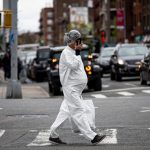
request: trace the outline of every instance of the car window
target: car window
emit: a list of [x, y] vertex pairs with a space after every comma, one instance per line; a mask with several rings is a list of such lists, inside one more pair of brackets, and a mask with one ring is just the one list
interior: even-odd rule
[[110, 57], [113, 53], [113, 49], [106, 49], [108, 50], [104, 49], [101, 51], [101, 57]]
[[57, 52], [59, 53], [54, 53], [53, 58], [59, 59], [61, 54], [61, 52]]
[[130, 56], [143, 55], [147, 53], [148, 51], [148, 49], [146, 47], [142, 46], [134, 46], [130, 47], [121, 47], [119, 50], [118, 55], [121, 56]]
[[49, 57], [50, 52], [48, 51], [39, 51], [38, 56], [39, 59], [48, 59]]
[[89, 49], [82, 49], [84, 50], [80, 51], [80, 54], [82, 58], [87, 58], [89, 54]]

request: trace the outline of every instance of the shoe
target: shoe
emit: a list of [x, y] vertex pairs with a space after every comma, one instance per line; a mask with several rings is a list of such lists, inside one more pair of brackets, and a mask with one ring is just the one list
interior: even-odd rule
[[103, 136], [97, 135], [96, 135], [92, 141], [90, 142], [95, 145], [99, 143], [101, 141], [107, 136], [105, 135], [101, 135]]
[[68, 144], [64, 142], [58, 137], [59, 138], [55, 138], [49, 137], [49, 141], [56, 144]]

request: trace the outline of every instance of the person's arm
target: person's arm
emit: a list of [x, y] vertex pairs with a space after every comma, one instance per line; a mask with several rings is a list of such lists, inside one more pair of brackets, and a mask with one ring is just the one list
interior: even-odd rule
[[80, 63], [81, 57], [82, 56], [78, 56], [67, 53], [67, 55], [65, 52], [64, 57], [64, 62], [66, 65], [67, 66], [71, 69], [74, 69], [72, 70], [77, 69], [78, 69]]

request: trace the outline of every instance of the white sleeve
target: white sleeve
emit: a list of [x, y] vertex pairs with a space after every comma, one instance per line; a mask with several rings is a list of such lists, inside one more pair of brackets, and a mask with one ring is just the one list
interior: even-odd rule
[[71, 53], [64, 53], [64, 64], [71, 69], [73, 69], [73, 70], [78, 68], [81, 60], [81, 56], [79, 54], [78, 56], [70, 54]]

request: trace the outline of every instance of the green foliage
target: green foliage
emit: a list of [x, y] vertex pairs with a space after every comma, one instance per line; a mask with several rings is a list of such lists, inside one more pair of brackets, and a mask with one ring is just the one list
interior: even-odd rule
[[93, 40], [93, 24], [91, 23], [86, 24], [82, 23], [78, 23], [74, 22], [75, 23], [70, 23], [67, 28], [67, 32], [68, 32], [73, 29], [77, 29], [82, 35], [83, 42], [89, 46], [92, 52], [93, 50], [94, 52], [93, 48], [94, 47]]

